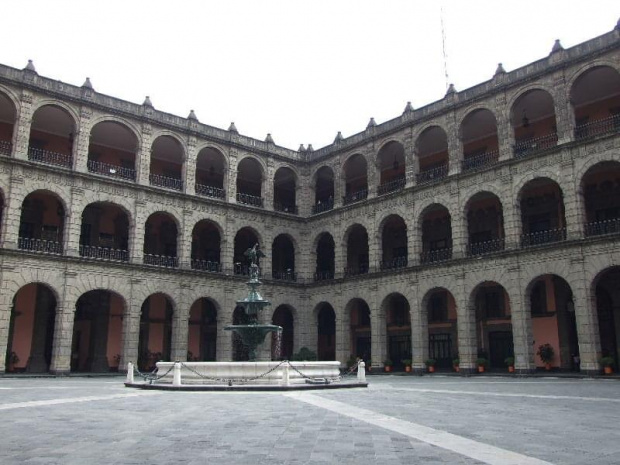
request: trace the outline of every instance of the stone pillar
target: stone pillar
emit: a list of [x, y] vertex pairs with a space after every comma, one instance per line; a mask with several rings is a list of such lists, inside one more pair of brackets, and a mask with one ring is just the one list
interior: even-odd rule
[[14, 270], [3, 265], [1, 273], [4, 282], [3, 285], [3, 291], [0, 295], [0, 373], [5, 372], [6, 366], [6, 361], [5, 359], [7, 351], [9, 339], [11, 319], [15, 310], [13, 307], [13, 300], [14, 294], [12, 289], [9, 291], [6, 284], [8, 274]]
[[91, 122], [92, 110], [87, 107], [82, 107], [80, 115], [80, 119], [76, 134], [74, 134], [73, 152], [74, 160], [74, 169], [78, 172], [87, 172], [88, 170], [87, 166], [90, 141]]
[[189, 301], [188, 296], [191, 291], [191, 285], [182, 283], [180, 287], [180, 297], [173, 315], [172, 328], [171, 353], [171, 361], [187, 361], [189, 326], [189, 313], [191, 304]]
[[600, 365], [599, 361], [601, 356], [600, 334], [596, 306], [596, 296], [586, 278], [584, 270], [584, 261], [583, 257], [573, 257], [570, 264], [571, 277], [570, 281], [572, 288], [579, 349], [580, 363], [581, 372], [592, 375], [600, 372]]
[[414, 372], [421, 373], [425, 371], [425, 362], [428, 358], [428, 316], [426, 304], [423, 300], [425, 296], [419, 295], [417, 285], [414, 285], [415, 296], [410, 302], [411, 341], [412, 351], [411, 357], [412, 359], [412, 368]]
[[84, 193], [81, 188], [73, 187], [71, 189], [71, 203], [67, 207], [67, 211], [64, 212], [65, 216], [63, 220], [64, 224], [63, 239], [63, 250], [65, 255], [75, 257], [79, 256], [79, 244], [81, 232], [82, 212], [77, 206], [81, 206]]
[[370, 147], [367, 148], [364, 155], [367, 165], [367, 182], [368, 198], [373, 198], [377, 197], [378, 186], [380, 181], [380, 164], [376, 156], [376, 150], [373, 143]]
[[[141, 308], [142, 302], [137, 302], [134, 300], [138, 297], [132, 295], [131, 303], [125, 312], [123, 320], [122, 337], [122, 347], [121, 362], [119, 366], [119, 370], [126, 370], [127, 362], [132, 362], [137, 366], [138, 360], [138, 356], [140, 329], [140, 324]], [[131, 280], [132, 287], [137, 285], [142, 281], [138, 280]]]
[[[521, 284], [521, 280], [516, 276], [512, 281], [519, 284], [515, 287], [515, 291], [509, 294], [514, 351], [515, 365], [515, 369], [517, 373], [528, 373], [535, 370], [534, 353], [534, 342], [532, 330], [531, 311], [525, 301], [524, 288]], [[512, 275], [517, 275], [519, 270], [517, 269], [508, 270]]]
[[24, 160], [28, 159], [28, 154], [31, 124], [33, 113], [32, 106], [34, 98], [32, 93], [30, 91], [23, 89], [21, 96], [19, 113], [15, 122], [17, 129], [14, 141], [13, 154], [15, 158]]
[[369, 230], [371, 231], [367, 231], [368, 235], [368, 241], [369, 273], [379, 269], [379, 264], [382, 259], [382, 254], [380, 238], [378, 232], [374, 230]]
[[[227, 308], [233, 309], [229, 311], [222, 310], [217, 312], [216, 353], [216, 361], [231, 361], [233, 356], [232, 351], [232, 336], [230, 331], [225, 331], [223, 327], [232, 324], [232, 311], [234, 310], [234, 304], [232, 297], [226, 301]], [[226, 294], [232, 296], [232, 290], [228, 290]]]
[[575, 125], [571, 106], [569, 100], [570, 89], [567, 89], [563, 73], [557, 73], [552, 75], [554, 92], [553, 96], [558, 138], [558, 145], [564, 144], [573, 140], [574, 129]]
[[130, 250], [130, 262], [136, 264], [142, 264], [144, 255], [145, 224], [147, 219], [144, 209], [145, 210], [146, 205], [144, 201], [137, 200], [134, 205], [134, 231], [130, 238], [130, 242], [129, 246]]
[[453, 295], [457, 309], [457, 328], [459, 365], [461, 373], [468, 374], [475, 372], [477, 368], [476, 364], [478, 345], [477, 339], [476, 316], [476, 311], [474, 303], [469, 301], [469, 298], [465, 291], [464, 275], [458, 276], [456, 288], [458, 293]]
[[[71, 354], [73, 331], [73, 327], [76, 301], [65, 290], [64, 301], [58, 303], [56, 311], [54, 334], [50, 372], [54, 374], [66, 374], [70, 372]], [[71, 287], [77, 275], [75, 272], [65, 272], [65, 288]]]
[[55, 309], [57, 316], [59, 311], [57, 302], [54, 308], [54, 303], [48, 299], [52, 296], [47, 292], [39, 292], [39, 287], [36, 288], [33, 329], [31, 344], [30, 355], [27, 365], [27, 372], [32, 373], [43, 373], [47, 372], [49, 367], [45, 358], [45, 354], [48, 325], [52, 324], [51, 316]]
[[263, 205], [266, 210], [274, 210], [274, 166], [272, 158], [268, 158], [266, 164], [267, 166], [266, 171], [263, 176], [261, 191], [261, 195], [263, 199]]
[[178, 247], [179, 268], [184, 268], [188, 269], [191, 268], [191, 248], [192, 244], [193, 228], [195, 224], [193, 217], [193, 210], [183, 210], [182, 226], [182, 230], [178, 232], [178, 242], [177, 249]]
[[584, 226], [585, 218], [579, 197], [582, 195], [580, 186], [575, 191], [574, 184], [574, 169], [572, 161], [568, 152], [562, 152], [566, 158], [563, 157], [560, 168], [562, 176], [562, 185], [559, 186], [562, 190], [564, 207], [564, 217], [566, 228], [567, 240], [576, 240], [584, 237], [585, 230]]
[[338, 237], [334, 237], [334, 276], [335, 278], [343, 276], [345, 265], [346, 267], [346, 242], [342, 242], [342, 236]]
[[418, 218], [414, 217], [412, 218], [405, 218], [407, 226], [407, 240], [408, 262], [408, 266], [414, 266], [419, 264], [422, 247], [422, 239], [421, 230], [418, 226]]
[[236, 203], [237, 185], [236, 186], [237, 176], [237, 153], [231, 150], [229, 157], [229, 164], [226, 189], [228, 198], [228, 202], [232, 203]]
[[147, 123], [143, 123], [142, 128], [142, 142], [137, 154], [136, 167], [136, 180], [139, 185], [150, 185], [149, 177], [150, 173], [150, 167], [152, 144], [152, 129], [151, 125]]
[[197, 154], [196, 149], [196, 138], [191, 135], [188, 139], [187, 151], [184, 164], [183, 189], [184, 192], [190, 195], [195, 195], [196, 173]]
[[[384, 365], [384, 361], [388, 358], [387, 345], [387, 324], [385, 312], [376, 302], [372, 302], [371, 313], [371, 350], [372, 368], [381, 371]], [[375, 293], [376, 291], [376, 284], [375, 287]]]
[[[450, 209], [452, 232], [452, 258], [461, 258], [465, 257], [467, 253], [468, 233], [468, 229], [467, 218], [461, 206], [457, 200], [455, 200]], [[454, 191], [459, 188], [454, 182], [451, 186], [452, 194], [453, 198], [458, 199], [458, 192]]]
[[459, 129], [455, 120], [456, 113], [452, 112], [447, 119], [447, 125], [446, 125], [448, 149], [449, 165], [449, 169], [448, 174], [451, 175], [457, 174], [461, 172], [461, 162], [463, 158], [463, 145], [459, 135]]
[[506, 250], [517, 249], [521, 248], [520, 247], [521, 225], [520, 210], [517, 199], [512, 197], [512, 194], [509, 194], [507, 202], [502, 204], [504, 220], [505, 248]]
[[336, 313], [336, 319], [335, 323], [336, 327], [335, 341], [336, 351], [336, 360], [346, 366], [346, 363], [352, 353], [351, 342], [350, 319], [348, 315], [347, 316], [343, 315], [344, 310], [339, 310], [335, 307]]
[[510, 109], [506, 107], [505, 95], [501, 94], [496, 96], [496, 105], [495, 114], [497, 121], [498, 144], [499, 150], [499, 161], [504, 161], [513, 158], [513, 147], [515, 143], [514, 132], [510, 120]]
[[26, 194], [24, 178], [21, 174], [20, 168], [16, 174], [16, 167], [14, 167], [14, 173], [10, 179], [10, 184], [5, 201], [4, 220], [1, 225], [2, 231], [0, 238], [0, 245], [7, 249], [18, 249], [18, 237], [20, 225], [22, 204]]
[[[223, 271], [227, 274], [234, 274], [234, 240], [236, 232], [236, 226], [232, 217], [228, 216], [226, 218], [226, 222], [223, 226], [225, 232], [221, 242], [220, 260], [222, 264]], [[232, 321], [228, 324], [232, 323]]]

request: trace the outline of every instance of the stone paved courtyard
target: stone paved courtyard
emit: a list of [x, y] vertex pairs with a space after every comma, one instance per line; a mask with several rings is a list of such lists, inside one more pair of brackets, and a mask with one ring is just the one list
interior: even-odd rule
[[381, 376], [369, 378], [370, 387], [366, 389], [304, 393], [256, 393], [156, 392], [131, 390], [124, 387], [121, 378], [53, 378], [0, 380], [0, 415], [0, 464], [253, 464], [473, 464], [486, 463], [500, 465], [587, 464], [620, 464], [620, 383], [612, 380], [486, 377], [482, 378]]

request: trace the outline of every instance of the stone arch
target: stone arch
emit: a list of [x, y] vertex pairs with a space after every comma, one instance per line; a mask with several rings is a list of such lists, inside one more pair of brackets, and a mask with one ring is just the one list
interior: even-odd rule
[[109, 114], [101, 114], [90, 118], [89, 124], [90, 133], [97, 124], [107, 122], [111, 122], [116, 123], [123, 126], [132, 133], [138, 143], [138, 147], [136, 147], [136, 152], [138, 152], [143, 142], [141, 131], [137, 125], [132, 121], [128, 119], [115, 115]]
[[188, 149], [186, 141], [177, 133], [166, 129], [155, 129], [151, 137], [151, 150], [154, 143], [161, 137], [169, 137], [175, 140], [179, 145], [181, 149], [181, 153], [182, 157], [181, 161], [184, 165], [188, 158]]
[[33, 117], [37, 111], [43, 107], [48, 106], [55, 106], [60, 108], [66, 112], [71, 119], [73, 123], [74, 128], [76, 135], [80, 128], [80, 117], [79, 112], [70, 105], [63, 101], [48, 98], [44, 98], [33, 102], [31, 109], [31, 113]]

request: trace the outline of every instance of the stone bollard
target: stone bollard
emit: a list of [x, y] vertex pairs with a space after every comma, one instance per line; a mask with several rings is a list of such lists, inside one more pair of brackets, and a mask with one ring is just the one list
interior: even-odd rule
[[180, 386], [181, 384], [181, 365], [179, 361], [175, 361], [175, 363], [173, 369], [173, 386]]
[[282, 383], [283, 385], [288, 386], [290, 385], [290, 367], [287, 363], [284, 367]]
[[357, 378], [358, 382], [366, 382], [365, 369], [365, 363], [362, 359], [358, 362], [357, 373]]
[[127, 370], [126, 383], [131, 384], [135, 383], [134, 382], [134, 366], [132, 362], [128, 362], [127, 366]]

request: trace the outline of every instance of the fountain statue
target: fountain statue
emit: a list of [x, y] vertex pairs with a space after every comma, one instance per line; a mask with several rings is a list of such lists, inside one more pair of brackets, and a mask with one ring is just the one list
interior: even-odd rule
[[339, 369], [340, 365], [339, 361], [256, 361], [257, 348], [262, 344], [269, 333], [281, 334], [282, 330], [280, 326], [259, 323], [260, 312], [271, 303], [262, 297], [258, 289], [260, 285], [258, 259], [264, 256], [257, 243], [245, 252], [250, 261], [250, 278], [247, 284], [249, 289], [247, 297], [236, 302], [238, 306], [242, 307], [247, 317], [247, 324], [229, 325], [223, 329], [238, 334], [248, 350], [249, 360], [244, 362], [219, 361], [215, 362], [189, 361], [157, 361], [157, 372], [145, 375], [138, 372], [144, 379], [143, 383], [134, 383], [134, 365], [129, 361], [126, 386], [145, 389], [184, 389], [213, 390], [246, 389], [250, 390], [279, 389], [305, 389], [366, 387], [363, 361], [357, 371], [357, 381], [343, 382]]
[[263, 308], [269, 306], [271, 303], [263, 298], [258, 291], [258, 288], [261, 284], [259, 277], [258, 259], [265, 256], [259, 248], [257, 243], [253, 247], [248, 249], [244, 254], [250, 259], [250, 279], [247, 283], [249, 290], [248, 295], [245, 299], [237, 301], [237, 305], [243, 308], [248, 320], [248, 324], [238, 325], [229, 325], [223, 328], [227, 331], [232, 331], [236, 333], [240, 336], [242, 343], [247, 347], [249, 361], [256, 361], [256, 348], [264, 342], [266, 335], [272, 332], [281, 333], [282, 327], [275, 325], [269, 325], [259, 324], [259, 315]]

